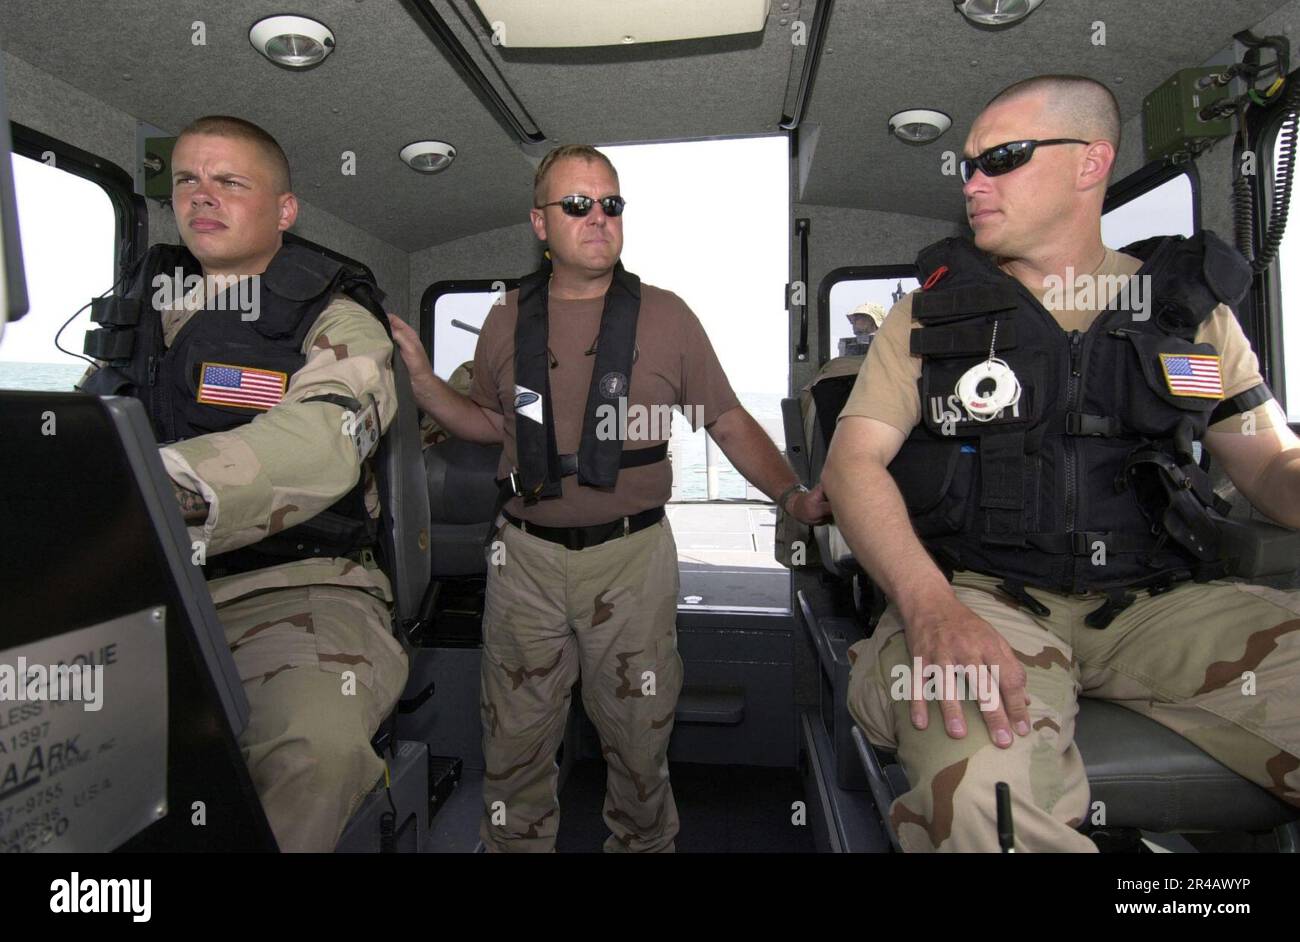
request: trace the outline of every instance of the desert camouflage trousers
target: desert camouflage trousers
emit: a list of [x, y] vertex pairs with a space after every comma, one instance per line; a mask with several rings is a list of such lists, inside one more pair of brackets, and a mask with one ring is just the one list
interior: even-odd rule
[[1079, 695], [1110, 700], [1150, 718], [1180, 734], [1221, 763], [1288, 802], [1300, 807], [1300, 593], [1238, 583], [1184, 583], [1161, 595], [1137, 592], [1138, 600], [1102, 631], [1085, 626], [1084, 617], [1105, 599], [1100, 594], [1072, 596], [1030, 590], [1052, 613], [1039, 618], [996, 590], [997, 578], [959, 571], [953, 582], [957, 598], [1002, 634], [1027, 672], [1031, 733], [1004, 750], [993, 744], [974, 698], [963, 701], [967, 734], [962, 740], [947, 736], [938, 703], [930, 702], [928, 729], [918, 732], [911, 723], [909, 700], [891, 695], [900, 692], [895, 665], [913, 666], [895, 606], [888, 607], [873, 636], [851, 647], [849, 709], [872, 743], [895, 750], [913, 788], [894, 801], [888, 815], [905, 851], [997, 851], [995, 782], [1010, 784], [1017, 850], [1093, 851], [1093, 842], [1076, 829], [1089, 814], [1089, 786], [1073, 734]]
[[[217, 610], [250, 705], [250, 721], [238, 740], [254, 784], [281, 851], [331, 852], [350, 816], [383, 774], [384, 764], [369, 742], [401, 694], [407, 675], [407, 658], [393, 635], [386, 601], [361, 588], [324, 585], [256, 589], [256, 581], [275, 582], [278, 568], [227, 578], [252, 592], [224, 603], [220, 579], [212, 583]], [[323, 564], [306, 561], [290, 565], [305, 568]], [[377, 583], [385, 579], [378, 571], [369, 574]]]
[[679, 580], [675, 545], [667, 519], [642, 531], [576, 552], [504, 524], [489, 554], [481, 675], [481, 712], [485, 766], [481, 836], [488, 851], [553, 851], [559, 820], [556, 754], [563, 738], [573, 684], [580, 674], [583, 703], [598, 732], [608, 770], [603, 816], [611, 832], [604, 850], [640, 852], [672, 851], [679, 823], [669, 778], [667, 751], [682, 680], [675, 625]]

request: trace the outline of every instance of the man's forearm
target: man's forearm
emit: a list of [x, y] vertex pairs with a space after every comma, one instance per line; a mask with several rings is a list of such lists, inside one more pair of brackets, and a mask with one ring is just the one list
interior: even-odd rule
[[877, 462], [865, 460], [851, 464], [851, 471], [843, 464], [827, 466], [822, 475], [822, 481], [834, 509], [835, 519], [858, 562], [871, 578], [900, 609], [905, 622], [910, 622], [913, 615], [935, 603], [952, 601], [953, 595], [947, 580], [926, 551], [913, 530], [901, 493], [889, 471]]
[[480, 406], [435, 375], [430, 373], [417, 385], [412, 384], [418, 406], [453, 436], [464, 440], [486, 444], [494, 444], [502, 442], [502, 427], [491, 420]]
[[731, 463], [742, 476], [771, 499], [775, 500], [798, 480], [797, 475], [764, 430], [743, 407], [737, 407], [723, 414], [708, 431]]
[[1257, 508], [1273, 520], [1293, 529], [1300, 529], [1300, 449], [1292, 448], [1275, 456], [1260, 476], [1260, 486], [1253, 500]]

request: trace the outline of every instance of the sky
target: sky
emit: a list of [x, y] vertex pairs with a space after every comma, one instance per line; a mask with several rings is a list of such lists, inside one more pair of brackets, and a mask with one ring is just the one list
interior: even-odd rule
[[[59, 352], [53, 342], [56, 331], [73, 312], [112, 286], [115, 219], [110, 199], [96, 183], [29, 159], [13, 154], [14, 183], [17, 196], [19, 222], [30, 308], [24, 319], [5, 325], [0, 342], [0, 361], [77, 364], [82, 361]], [[66, 348], [81, 353], [83, 332], [91, 325], [87, 309], [66, 329], [60, 342]]]

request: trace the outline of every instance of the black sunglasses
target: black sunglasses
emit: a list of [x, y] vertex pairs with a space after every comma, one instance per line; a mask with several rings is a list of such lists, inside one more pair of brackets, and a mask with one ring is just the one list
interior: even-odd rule
[[599, 202], [605, 215], [613, 218], [622, 215], [626, 202], [623, 197], [616, 195], [603, 197], [598, 200], [584, 195], [568, 195], [559, 200], [544, 204], [535, 208], [544, 208], [559, 205], [565, 214], [574, 217], [583, 217], [589, 214], [595, 203]]
[[991, 148], [972, 158], [964, 158], [960, 163], [960, 170], [963, 183], [969, 182], [977, 168], [989, 177], [1006, 174], [1028, 163], [1037, 147], [1062, 144], [1080, 144], [1087, 145], [1092, 142], [1076, 139], [1050, 139], [1046, 140], [1024, 140], [1005, 143]]

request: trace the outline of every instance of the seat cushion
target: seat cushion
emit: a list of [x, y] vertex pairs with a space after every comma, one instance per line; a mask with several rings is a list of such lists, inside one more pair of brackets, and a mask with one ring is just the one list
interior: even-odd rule
[[1137, 827], [1157, 832], [1207, 830], [1265, 830], [1300, 817], [1300, 811], [1222, 765], [1183, 737], [1152, 720], [1115, 703], [1081, 697], [1075, 739], [1085, 764], [1094, 810], [1103, 801], [1106, 825]]

